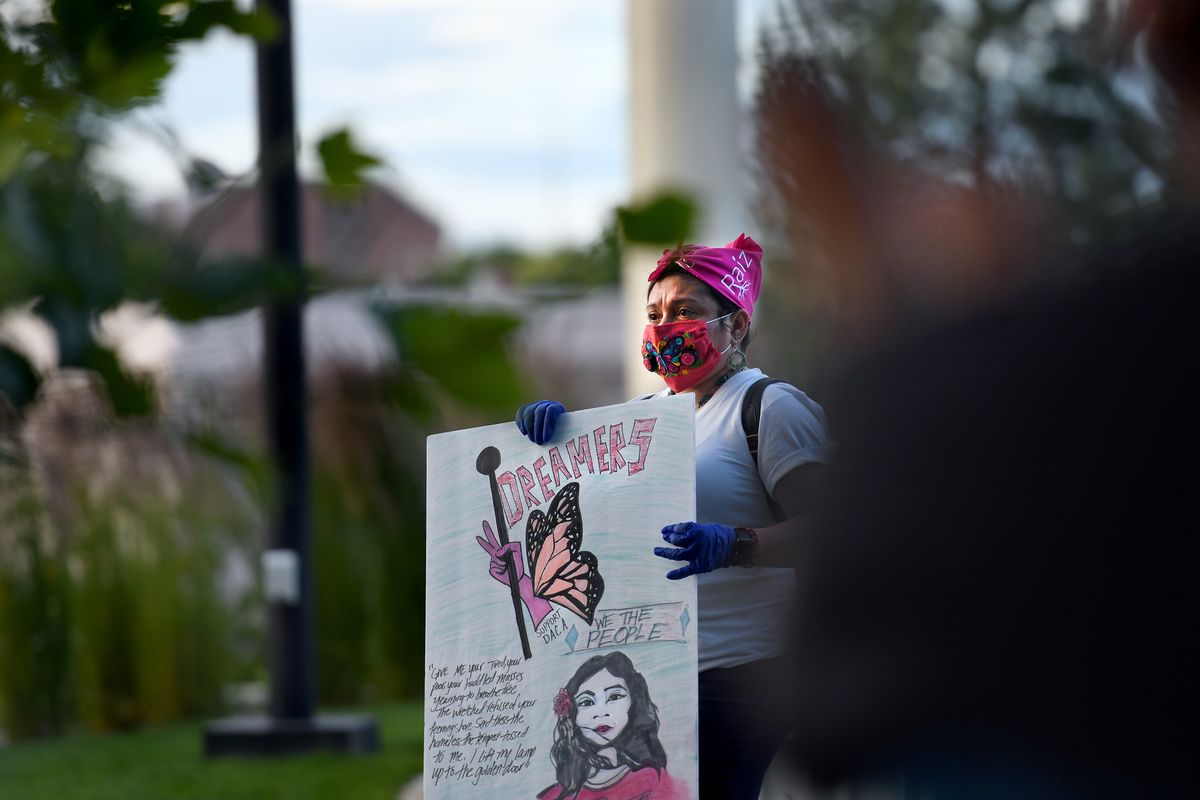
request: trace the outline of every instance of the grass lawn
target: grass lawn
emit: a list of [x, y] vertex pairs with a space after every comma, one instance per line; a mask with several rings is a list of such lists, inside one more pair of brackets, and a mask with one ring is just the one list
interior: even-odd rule
[[216, 799], [321, 798], [394, 800], [404, 782], [422, 769], [422, 704], [415, 703], [372, 709], [381, 724], [382, 745], [379, 754], [353, 757], [324, 754], [274, 759], [205, 759], [202, 754], [202, 722], [184, 723], [113, 735], [76, 735], [57, 740], [15, 744], [0, 751], [0, 797], [11, 800], [171, 799]]

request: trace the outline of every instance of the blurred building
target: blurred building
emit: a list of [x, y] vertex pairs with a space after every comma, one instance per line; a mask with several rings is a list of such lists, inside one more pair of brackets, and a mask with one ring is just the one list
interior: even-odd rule
[[[317, 377], [337, 367], [373, 369], [392, 357], [390, 341], [369, 310], [378, 287], [411, 286], [431, 278], [442, 261], [440, 225], [391, 190], [373, 183], [351, 194], [337, 192], [317, 183], [301, 184], [302, 244], [305, 263], [317, 272], [317, 284], [325, 288], [309, 299], [304, 311], [304, 335], [310, 375]], [[264, 347], [260, 309], [183, 325], [155, 316], [152, 309], [124, 309], [109, 320], [124, 363], [157, 375], [165, 406], [171, 414], [217, 418], [256, 412]], [[158, 218], [197, 246], [204, 262], [235, 256], [257, 256], [261, 251], [261, 192], [256, 185], [225, 191], [174, 219], [160, 212]]]
[[[312, 296], [305, 306], [304, 325], [308, 372], [315, 381], [335, 375], [343, 368], [375, 370], [394, 360], [394, 344], [372, 310], [374, 306], [434, 305], [464, 309], [494, 309], [520, 317], [523, 325], [512, 343], [512, 355], [530, 379], [529, 396], [554, 396], [576, 409], [626, 400], [620, 378], [625, 354], [620, 341], [620, 300], [616, 284], [587, 292], [518, 283], [503, 268], [480, 265], [462, 285], [440, 285], [433, 280], [444, 263], [438, 224], [384, 188], [375, 186], [347, 200], [316, 185], [306, 185], [303, 198], [305, 260], [321, 272], [330, 288]], [[111, 321], [122, 323], [118, 339], [126, 364], [158, 373], [165, 405], [171, 414], [231, 420], [258, 413], [258, 381], [263, 361], [262, 314], [259, 309], [183, 325], [153, 317], [149, 309], [127, 309]], [[257, 253], [259, 238], [259, 192], [247, 187], [199, 208], [185, 224], [186, 235], [198, 244], [205, 260]]]
[[[390, 190], [372, 183], [352, 194], [339, 194], [322, 185], [306, 183], [301, 186], [304, 261], [319, 268], [330, 279], [338, 283], [370, 284], [411, 282], [429, 278], [438, 262], [441, 233], [439, 225]], [[201, 243], [205, 257], [218, 258], [233, 255], [254, 255], [261, 252], [261, 193], [257, 185], [227, 192], [194, 213], [186, 228], [189, 238]]]

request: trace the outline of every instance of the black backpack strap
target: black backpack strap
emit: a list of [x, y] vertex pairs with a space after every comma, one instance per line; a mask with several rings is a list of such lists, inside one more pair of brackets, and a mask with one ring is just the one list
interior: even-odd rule
[[[782, 381], [764, 376], [749, 387], [743, 398], [741, 413], [742, 423], [750, 453], [756, 470], [758, 470], [759, 429], [762, 397], [768, 386]], [[784, 521], [788, 518], [782, 508], [767, 491], [764, 483], [764, 491], [771, 511], [777, 523]], [[761, 473], [759, 473], [760, 483], [762, 482]]]

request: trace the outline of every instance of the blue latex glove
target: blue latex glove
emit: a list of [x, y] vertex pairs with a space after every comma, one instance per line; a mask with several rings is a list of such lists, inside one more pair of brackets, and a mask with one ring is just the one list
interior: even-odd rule
[[518, 409], [516, 416], [516, 424], [521, 433], [526, 436], [534, 443], [540, 445], [545, 444], [553, 437], [558, 417], [565, 412], [564, 406], [557, 401], [543, 400], [527, 404]]
[[717, 524], [703, 524], [689, 521], [666, 526], [662, 530], [662, 538], [677, 548], [659, 547], [654, 548], [655, 555], [672, 560], [686, 560], [691, 562], [667, 573], [667, 578], [674, 580], [728, 566], [732, 555], [735, 533], [732, 528]]

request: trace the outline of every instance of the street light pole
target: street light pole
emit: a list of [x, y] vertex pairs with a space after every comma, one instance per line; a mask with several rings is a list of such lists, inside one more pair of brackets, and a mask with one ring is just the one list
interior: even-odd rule
[[[315, 691], [313, 635], [314, 621], [311, 552], [310, 463], [307, 418], [306, 374], [303, 337], [303, 297], [298, 290], [270, 300], [264, 309], [264, 349], [265, 417], [270, 451], [275, 467], [275, 490], [269, 538], [270, 550], [294, 553], [295, 579], [299, 588], [291, 602], [270, 602], [269, 664], [271, 716], [280, 719], [307, 719], [313, 715]], [[273, 41], [258, 43], [257, 64], [261, 206], [264, 256], [291, 272], [290, 286], [303, 286], [300, 206], [296, 162], [296, 134], [290, 0], [259, 0], [275, 16], [280, 33]]]
[[265, 411], [268, 444], [274, 468], [274, 491], [267, 551], [263, 557], [265, 593], [269, 606], [269, 656], [270, 689], [269, 716], [244, 716], [215, 721], [205, 727], [204, 745], [207, 756], [250, 755], [279, 755], [316, 750], [362, 753], [378, 750], [378, 723], [370, 715], [315, 715], [314, 599], [309, 443], [307, 417], [307, 388], [303, 333], [304, 286], [299, 187], [296, 168], [296, 131], [290, 0], [258, 0], [279, 24], [278, 37], [258, 44], [257, 59], [261, 207], [263, 256], [290, 272], [286, 291], [270, 299], [263, 308]]

